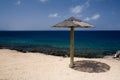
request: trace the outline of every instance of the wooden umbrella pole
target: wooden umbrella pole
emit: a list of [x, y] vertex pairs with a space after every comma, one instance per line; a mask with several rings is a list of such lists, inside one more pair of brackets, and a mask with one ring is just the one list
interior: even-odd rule
[[74, 65], [74, 27], [71, 27], [70, 38], [70, 63], [69, 67], [71, 67], [71, 69]]

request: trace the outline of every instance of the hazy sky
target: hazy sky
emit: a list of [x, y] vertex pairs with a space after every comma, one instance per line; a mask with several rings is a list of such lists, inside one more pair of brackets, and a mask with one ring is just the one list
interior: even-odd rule
[[[55, 28], [51, 28], [51, 26], [59, 22], [72, 16], [92, 24], [97, 27], [89, 30], [120, 30], [120, 0], [0, 0], [0, 30], [55, 30]], [[86, 30], [87, 29], [83, 29], [81, 30]], [[64, 29], [59, 29], [62, 30]], [[78, 29], [80, 30], [82, 29]]]

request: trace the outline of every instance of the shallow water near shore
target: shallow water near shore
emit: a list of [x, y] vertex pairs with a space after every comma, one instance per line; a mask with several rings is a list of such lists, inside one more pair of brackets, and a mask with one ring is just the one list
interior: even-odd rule
[[[69, 52], [70, 38], [70, 32], [68, 31], [0, 31], [0, 47], [2, 48], [17, 49], [15, 50], [26, 52], [26, 51], [35, 52], [42, 52], [48, 54], [66, 56], [66, 55], [69, 56]], [[104, 57], [102, 56], [111, 54], [110, 55], [114, 53], [118, 50], [120, 49], [120, 39], [119, 34], [120, 36], [120, 31], [75, 31], [75, 56], [92, 57]]]

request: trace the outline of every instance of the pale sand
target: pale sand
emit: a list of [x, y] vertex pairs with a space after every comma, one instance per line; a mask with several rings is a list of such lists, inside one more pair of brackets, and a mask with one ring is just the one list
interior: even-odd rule
[[[89, 73], [77, 71], [70, 68], [69, 67], [69, 58], [58, 57], [54, 56], [47, 55], [35, 53], [24, 53], [18, 52], [14, 50], [0, 49], [0, 80], [120, 80], [120, 61], [111, 58], [99, 59], [90, 59], [91, 60], [93, 60], [103, 62], [107, 64], [111, 67], [109, 71], [108, 72], [98, 73]], [[80, 60], [90, 60], [85, 58], [75, 58], [75, 61]]]

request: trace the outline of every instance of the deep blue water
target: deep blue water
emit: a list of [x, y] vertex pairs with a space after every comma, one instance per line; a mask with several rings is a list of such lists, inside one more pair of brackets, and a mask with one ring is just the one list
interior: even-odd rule
[[[30, 47], [29, 45], [39, 46], [43, 46], [45, 45], [53, 47], [64, 48], [69, 48], [70, 40], [70, 32], [68, 31], [0, 31], [0, 46], [6, 46], [4, 45], [11, 46], [18, 45], [16, 46], [27, 45], [25, 46]], [[120, 50], [120, 31], [75, 31], [75, 48], [77, 49], [81, 49], [85, 51], [90, 49], [90, 51], [92, 50], [96, 50], [111, 51]]]

